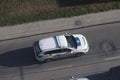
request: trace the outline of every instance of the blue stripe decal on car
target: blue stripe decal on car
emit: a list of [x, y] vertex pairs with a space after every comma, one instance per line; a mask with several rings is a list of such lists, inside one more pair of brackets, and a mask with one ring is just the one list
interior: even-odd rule
[[80, 39], [77, 37], [75, 37], [75, 39], [78, 47], [79, 46], [81, 45]]
[[56, 48], [60, 48], [60, 47], [58, 43], [57, 38], [55, 35], [54, 37], [56, 45]]

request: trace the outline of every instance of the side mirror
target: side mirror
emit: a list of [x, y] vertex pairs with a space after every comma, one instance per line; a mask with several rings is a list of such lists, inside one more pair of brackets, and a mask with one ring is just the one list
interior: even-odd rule
[[66, 36], [69, 36], [72, 35], [66, 32], [65, 33]]

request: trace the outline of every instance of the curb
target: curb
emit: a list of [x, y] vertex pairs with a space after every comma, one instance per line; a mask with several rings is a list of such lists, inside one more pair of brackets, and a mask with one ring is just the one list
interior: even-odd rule
[[12, 26], [1, 27], [0, 30], [0, 41], [3, 41], [15, 39], [28, 37], [37, 35], [50, 33], [53, 32], [58, 32], [67, 30], [80, 28], [91, 27], [97, 25], [99, 25], [111, 23], [120, 22], [120, 9], [116, 10], [113, 10], [104, 12], [96, 13], [89, 14], [80, 16], [77, 16], [69, 18], [62, 18], [58, 19], [50, 20], [35, 22], [24, 24]]

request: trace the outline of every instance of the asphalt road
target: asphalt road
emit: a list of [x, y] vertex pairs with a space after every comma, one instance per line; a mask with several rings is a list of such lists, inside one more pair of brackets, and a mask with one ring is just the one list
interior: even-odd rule
[[[54, 32], [47, 34], [48, 33], [45, 34], [24, 38], [0, 42], [0, 80], [24, 80], [49, 80], [54, 78], [55, 79], [62, 77], [74, 75], [77, 75], [84, 76], [101, 72], [104, 72], [115, 66], [119, 66], [120, 62], [120, 53], [119, 55], [120, 49], [120, 36], [119, 38], [120, 30], [120, 23], [113, 23], [115, 24], [110, 24], [95, 26], [88, 28], [83, 28], [72, 30], [65, 31], [61, 32]], [[56, 61], [48, 63], [41, 63], [37, 62], [34, 56], [33, 50], [32, 46], [34, 42], [35, 41], [48, 36], [56, 35], [66, 33], [64, 32], [73, 33], [80, 33], [86, 36], [87, 39], [90, 47], [90, 51], [85, 55], [80, 57], [74, 58], [70, 58]]]

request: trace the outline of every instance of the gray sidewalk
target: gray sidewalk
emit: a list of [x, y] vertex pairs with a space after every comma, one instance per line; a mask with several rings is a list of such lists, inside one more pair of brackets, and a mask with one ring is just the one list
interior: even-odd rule
[[100, 24], [113, 22], [120, 21], [120, 9], [116, 10], [113, 10], [99, 13], [95, 13], [79, 16], [77, 16], [69, 18], [63, 18], [51, 20], [41, 21], [35, 22], [24, 24], [12, 26], [2, 27], [0, 27], [0, 41], [8, 39], [23, 37], [32, 35], [44, 33], [48, 32], [52, 32], [62, 30], [71, 29], [76, 28], [89, 26], [96, 25]]

